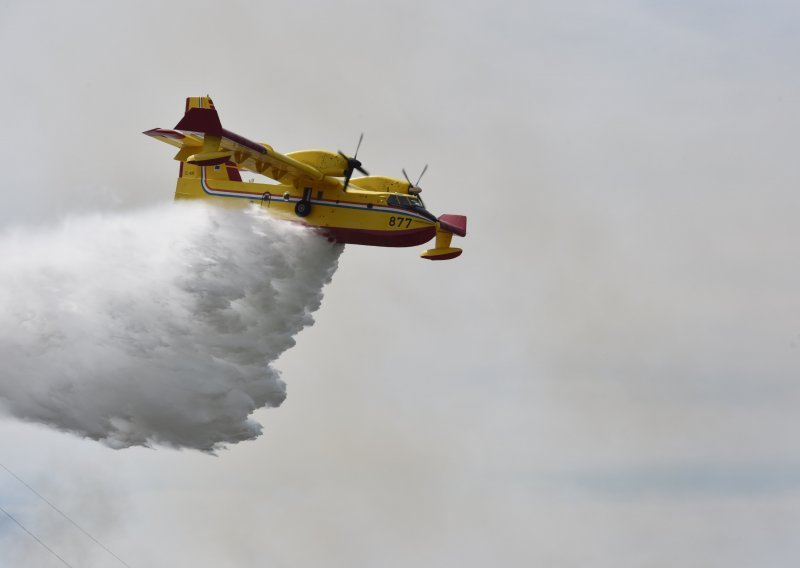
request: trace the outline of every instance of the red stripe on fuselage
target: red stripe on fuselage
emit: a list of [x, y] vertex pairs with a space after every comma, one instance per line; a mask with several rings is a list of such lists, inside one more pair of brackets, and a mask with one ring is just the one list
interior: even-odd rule
[[[297, 220], [298, 223], [317, 229], [332, 240], [339, 243], [389, 247], [408, 247], [420, 245], [433, 239], [436, 233], [436, 227], [432, 225], [410, 230], [374, 230], [324, 226], [317, 225]], [[205, 177], [206, 186], [216, 192], [246, 194], [261, 198], [263, 194], [236, 190], [217, 189], [210, 186], [208, 178]], [[334, 201], [329, 201], [333, 205]], [[362, 210], [366, 212], [367, 208]]]
[[432, 239], [437, 234], [434, 225], [417, 229], [402, 231], [386, 230], [388, 231], [344, 228], [338, 227], [318, 227], [321, 231], [333, 240], [339, 243], [389, 247], [408, 247], [420, 245]]

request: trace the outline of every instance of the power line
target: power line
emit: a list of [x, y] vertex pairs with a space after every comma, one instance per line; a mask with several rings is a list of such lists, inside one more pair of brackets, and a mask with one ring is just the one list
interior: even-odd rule
[[126, 567], [131, 568], [131, 566], [110, 550], [86, 530], [79, 525], [72, 519], [48, 500], [32, 487], [13, 472], [6, 466], [0, 463], [0, 466], [18, 481], [64, 518], [68, 521], [100, 547]]
[[69, 568], [74, 568], [41, 540], [23, 525], [13, 516], [10, 513], [0, 506], [0, 510], [42, 546], [65, 565]]

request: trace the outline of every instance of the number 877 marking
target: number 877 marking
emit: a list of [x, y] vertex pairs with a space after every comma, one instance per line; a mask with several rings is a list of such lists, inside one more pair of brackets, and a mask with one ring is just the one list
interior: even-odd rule
[[394, 227], [403, 228], [403, 223], [405, 223], [405, 228], [409, 228], [412, 220], [411, 218], [390, 216], [389, 221], [389, 226]]

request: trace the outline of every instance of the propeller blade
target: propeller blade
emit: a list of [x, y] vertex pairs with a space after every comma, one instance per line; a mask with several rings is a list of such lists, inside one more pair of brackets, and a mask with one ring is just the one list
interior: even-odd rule
[[358, 142], [356, 150], [354, 154], [354, 159], [357, 155], [364, 137], [364, 133], [362, 132], [360, 135], [359, 142]]
[[340, 150], [338, 150], [338, 154], [346, 160], [347, 164], [346, 168], [343, 174], [345, 178], [343, 191], [346, 191], [354, 171], [357, 170], [366, 176], [370, 175], [362, 166], [361, 162], [357, 159], [357, 155], [364, 137], [363, 131], [360, 135], [356, 150], [352, 158], [348, 156]]
[[416, 186], [418, 187], [421, 180], [421, 179], [427, 170], [428, 168], [428, 164], [426, 164], [421, 173], [415, 185]]
[[403, 167], [402, 172], [410, 187], [413, 187], [413, 185], [408, 176], [404, 168]]
[[338, 150], [338, 154], [343, 158], [346, 160], [347, 164], [344, 170], [342, 175], [347, 175], [347, 173], [350, 169], [350, 158], [344, 153], [340, 150]]

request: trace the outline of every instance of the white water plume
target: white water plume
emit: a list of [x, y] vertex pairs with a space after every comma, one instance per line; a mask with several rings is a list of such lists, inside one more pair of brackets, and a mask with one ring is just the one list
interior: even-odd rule
[[212, 451], [228, 444], [257, 437], [263, 427], [249, 416], [260, 407], [280, 405], [286, 395], [284, 382], [270, 363], [294, 343], [293, 335], [314, 322], [310, 314], [319, 307], [323, 288], [335, 271], [341, 247], [302, 227], [270, 219], [257, 211], [223, 210], [196, 203], [177, 203], [140, 212], [75, 218], [48, 230], [17, 229], [0, 235], [0, 405], [8, 414], [101, 441], [113, 447], [159, 444]]

